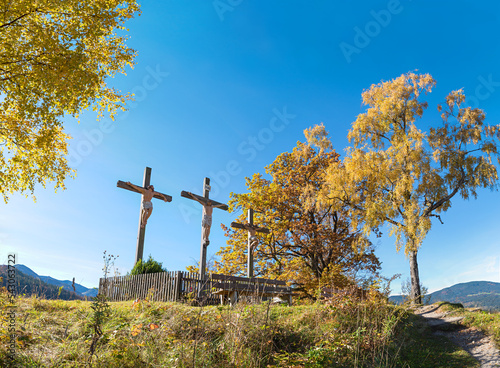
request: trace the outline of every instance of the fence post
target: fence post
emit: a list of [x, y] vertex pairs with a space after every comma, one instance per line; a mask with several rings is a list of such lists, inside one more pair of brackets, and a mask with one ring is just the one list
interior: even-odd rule
[[181, 290], [182, 282], [182, 275], [181, 271], [177, 271], [176, 273], [174, 287], [174, 301], [179, 301], [180, 299]]

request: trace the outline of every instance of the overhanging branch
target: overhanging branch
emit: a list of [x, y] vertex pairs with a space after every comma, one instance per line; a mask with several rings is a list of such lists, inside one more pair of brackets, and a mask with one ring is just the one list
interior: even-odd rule
[[434, 210], [440, 207], [445, 203], [451, 199], [456, 194], [466, 181], [466, 177], [465, 173], [462, 168], [462, 175], [458, 182], [452, 191], [452, 192], [436, 202], [430, 205], [430, 206], [425, 212], [423, 216], [425, 217], [429, 217]]

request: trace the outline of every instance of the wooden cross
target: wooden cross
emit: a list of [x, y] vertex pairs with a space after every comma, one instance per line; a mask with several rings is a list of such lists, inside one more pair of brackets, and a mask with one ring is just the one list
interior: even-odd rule
[[247, 224], [242, 224], [234, 222], [231, 223], [231, 227], [235, 228], [244, 229], [248, 231], [247, 271], [247, 277], [253, 277], [253, 249], [257, 246], [258, 241], [254, 233], [259, 232], [269, 234], [270, 230], [266, 228], [261, 227], [254, 225], [253, 218], [254, 213], [253, 209], [248, 209], [247, 218]]
[[[135, 262], [134, 265], [143, 258], [144, 241], [145, 233], [145, 229], [146, 225], [142, 226], [142, 205], [141, 208], [139, 222], [139, 227], [137, 241]], [[145, 169], [142, 188], [146, 189], [150, 186], [151, 172], [152, 168], [146, 167]], [[128, 190], [138, 193], [142, 194], [139, 190], [132, 185], [126, 184], [128, 183], [121, 181], [117, 181], [117, 187]], [[168, 195], [155, 191], [153, 197], [154, 198], [161, 199], [168, 202], [172, 202], [172, 197]]]
[[212, 214], [213, 208], [217, 208], [228, 211], [228, 205], [209, 199], [210, 183], [210, 179], [205, 177], [203, 188], [203, 197], [186, 191], [181, 191], [181, 196], [198, 202], [203, 205], [202, 224], [202, 232], [200, 256], [200, 265], [199, 272], [201, 281], [205, 279], [206, 269], [206, 249], [209, 244], [209, 237], [212, 218]]

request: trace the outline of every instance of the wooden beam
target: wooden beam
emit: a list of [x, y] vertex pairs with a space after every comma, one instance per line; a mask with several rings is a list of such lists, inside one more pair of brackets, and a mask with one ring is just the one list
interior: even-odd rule
[[[138, 193], [143, 194], [138, 191], [138, 190], [124, 182], [120, 180], [117, 183], [117, 187], [128, 190]], [[167, 202], [171, 202], [172, 201], [172, 197], [168, 195], [161, 193], [161, 194], [165, 196], [167, 200]], [[164, 198], [160, 195], [155, 193], [153, 197], [157, 199], [164, 200]]]
[[264, 234], [269, 234], [270, 232], [271, 231], [267, 228], [256, 227], [255, 229], [257, 232], [266, 233]]
[[236, 222], [232, 222], [231, 225], [231, 227], [242, 229], [246, 230], [253, 229], [258, 232], [269, 234], [270, 232], [270, 230], [269, 229], [256, 226], [251, 226], [247, 224], [241, 224]]
[[[143, 259], [144, 242], [145, 236], [145, 231], [146, 225], [141, 226], [142, 220], [142, 207], [139, 216], [139, 224], [137, 241], [135, 265], [138, 261]], [[151, 173], [152, 168], [146, 167], [144, 172], [143, 181], [143, 186], [144, 188], [150, 185]], [[142, 197], [142, 192], [141, 195]]]
[[236, 228], [247, 230], [247, 227], [244, 225], [236, 222], [232, 222], [230, 226]]
[[195, 200], [206, 205], [210, 205], [214, 207], [215, 208], [217, 208], [228, 211], [228, 206], [219, 202], [200, 196], [190, 192], [185, 191], [181, 191], [181, 196], [190, 199]]

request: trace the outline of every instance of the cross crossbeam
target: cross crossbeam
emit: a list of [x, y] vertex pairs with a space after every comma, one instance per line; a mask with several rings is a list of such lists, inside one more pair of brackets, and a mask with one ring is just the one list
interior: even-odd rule
[[253, 225], [253, 226], [249, 224], [242, 224], [234, 222], [232, 222], [231, 225], [231, 227], [247, 230], [252, 230], [252, 229], [258, 232], [269, 234], [270, 232], [270, 230], [266, 228], [260, 227]]
[[199, 195], [189, 192], [185, 191], [181, 191], [181, 196], [190, 199], [194, 200], [206, 206], [210, 206], [224, 210], [228, 211], [228, 207], [227, 205], [213, 200], [208, 198], [203, 197]]
[[[131, 191], [141, 194], [142, 194], [139, 190], [130, 185], [120, 180], [117, 183], [117, 187]], [[153, 198], [164, 200], [166, 199], [167, 203], [172, 201], [172, 196], [157, 192], [153, 195]]]

